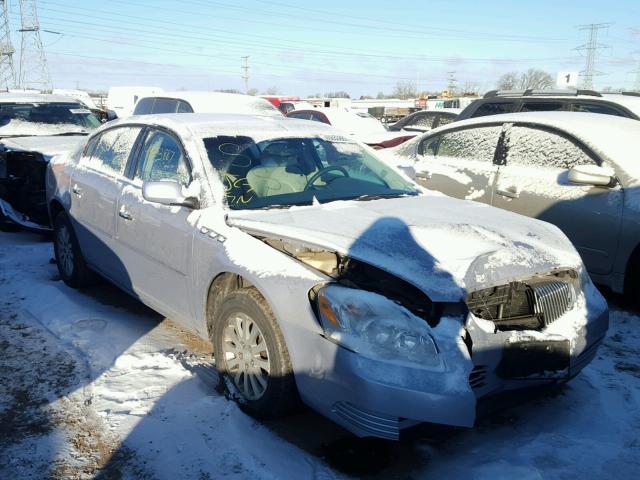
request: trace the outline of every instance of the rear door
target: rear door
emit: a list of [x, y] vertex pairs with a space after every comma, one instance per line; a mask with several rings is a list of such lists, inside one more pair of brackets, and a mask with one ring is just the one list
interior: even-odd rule
[[536, 126], [518, 125], [509, 125], [505, 132], [506, 165], [500, 166], [494, 190], [493, 205], [505, 209], [553, 223], [565, 233], [577, 248], [590, 272], [598, 274], [607, 274], [611, 269], [617, 246], [623, 203], [623, 191], [619, 185], [613, 188], [571, 184], [568, 180], [569, 168], [580, 165], [597, 165], [601, 163], [601, 159], [576, 139], [559, 131]]
[[481, 126], [459, 129], [428, 137], [422, 141], [418, 148], [417, 162], [414, 167], [416, 181], [427, 188], [439, 191], [456, 198], [477, 200], [486, 203], [491, 203], [492, 186], [498, 168], [495, 162], [496, 151], [502, 128], [502, 123], [493, 125]]
[[75, 231], [83, 253], [89, 263], [116, 282], [122, 277], [123, 267], [115, 252], [114, 245], [116, 206], [124, 178], [124, 170], [131, 151], [141, 128], [129, 127], [118, 127], [107, 130], [91, 141], [73, 172], [71, 180], [72, 187], [70, 212]]
[[119, 253], [126, 265], [131, 284], [131, 290], [140, 295], [161, 312], [188, 323], [192, 315], [192, 306], [190, 302], [188, 276], [191, 266], [191, 250], [195, 221], [198, 212], [182, 206], [168, 206], [146, 201], [141, 194], [143, 181], [177, 180], [187, 188], [191, 182], [191, 168], [178, 137], [169, 131], [149, 128], [141, 141], [137, 160], [121, 193], [116, 218], [116, 228]]

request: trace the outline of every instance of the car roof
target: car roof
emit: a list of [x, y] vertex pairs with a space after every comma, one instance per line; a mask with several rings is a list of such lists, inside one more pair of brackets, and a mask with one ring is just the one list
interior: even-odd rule
[[565, 92], [552, 90], [547, 91], [543, 90], [537, 90], [530, 94], [526, 94], [528, 91], [495, 91], [487, 93], [484, 97], [478, 100], [478, 105], [497, 101], [514, 99], [531, 101], [540, 100], [586, 100], [597, 103], [600, 102], [611, 102], [621, 105], [640, 117], [640, 93], [633, 92], [617, 93], [609, 93], [589, 92], [578, 90], [574, 92], [570, 91]]
[[485, 116], [458, 121], [430, 131], [427, 135], [431, 135], [467, 126], [477, 126], [485, 124], [506, 123], [527, 123], [561, 130], [575, 137], [607, 159], [619, 165], [635, 179], [640, 180], [640, 159], [637, 152], [640, 148], [640, 121], [624, 117], [591, 113], [558, 111], [550, 112], [524, 112]]
[[0, 103], [71, 103], [82, 104], [79, 100], [72, 97], [55, 94], [47, 94], [24, 92], [2, 92], [0, 95]]
[[173, 130], [180, 134], [196, 134], [200, 136], [231, 135], [243, 135], [261, 137], [286, 134], [292, 136], [325, 134], [330, 133], [341, 134], [338, 130], [320, 122], [290, 118], [283, 116], [270, 116], [239, 114], [197, 113], [172, 113], [168, 114], [138, 115], [116, 120], [105, 124], [101, 130], [111, 126], [133, 124], [165, 127]]
[[282, 116], [281, 112], [267, 100], [261, 97], [232, 93], [204, 91], [175, 91], [171, 92], [160, 92], [156, 94], [148, 94], [141, 97], [138, 102], [145, 98], [166, 98], [186, 101], [190, 104], [195, 113], [209, 113], [218, 112], [223, 113], [227, 112], [232, 113], [234, 112], [252, 114], [251, 113], [278, 116]]

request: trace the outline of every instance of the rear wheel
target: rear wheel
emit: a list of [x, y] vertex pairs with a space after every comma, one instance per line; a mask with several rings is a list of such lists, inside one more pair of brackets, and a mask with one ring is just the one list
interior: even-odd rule
[[224, 381], [224, 385], [231, 397], [237, 400], [243, 410], [258, 418], [275, 418], [291, 411], [296, 405], [298, 396], [288, 351], [282, 333], [272, 312], [266, 301], [255, 288], [245, 288], [228, 294], [222, 302], [215, 315], [212, 339], [216, 356], [216, 365]]
[[54, 232], [53, 239], [56, 262], [60, 276], [65, 283], [74, 288], [82, 288], [90, 285], [95, 282], [96, 276], [89, 268], [86, 264], [71, 224], [68, 217], [65, 212], [60, 212], [56, 217], [54, 221]]

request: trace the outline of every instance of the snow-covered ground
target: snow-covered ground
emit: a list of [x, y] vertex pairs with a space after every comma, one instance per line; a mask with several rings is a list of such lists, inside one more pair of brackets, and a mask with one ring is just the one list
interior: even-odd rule
[[153, 478], [166, 479], [249, 478], [341, 478], [355, 473], [380, 478], [540, 479], [640, 478], [640, 317], [613, 306], [610, 333], [594, 362], [565, 387], [517, 394], [484, 403], [488, 411], [472, 430], [425, 427], [399, 443], [358, 440], [308, 410], [276, 422], [260, 423], [248, 417], [217, 391], [217, 377], [211, 363], [210, 346], [106, 283], [81, 292], [68, 289], [57, 277], [50, 244], [28, 233], [0, 233], [0, 478]]

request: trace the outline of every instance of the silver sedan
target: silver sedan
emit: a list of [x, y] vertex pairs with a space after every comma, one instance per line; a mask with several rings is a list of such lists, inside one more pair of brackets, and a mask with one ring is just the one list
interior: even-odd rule
[[490, 207], [428, 193], [380, 160], [372, 150], [328, 126], [302, 120], [223, 115], [179, 114], [137, 117], [111, 123], [95, 132], [81, 149], [52, 161], [48, 174], [48, 207], [54, 222], [54, 248], [61, 277], [71, 287], [84, 287], [100, 274], [162, 314], [184, 324], [213, 343], [217, 368], [229, 393], [245, 411], [262, 418], [285, 414], [299, 399], [358, 435], [397, 439], [403, 429], [423, 421], [470, 427], [474, 423], [476, 399], [504, 389], [569, 380], [593, 358], [609, 324], [606, 304], [585, 273], [579, 256], [562, 232], [551, 225]]

